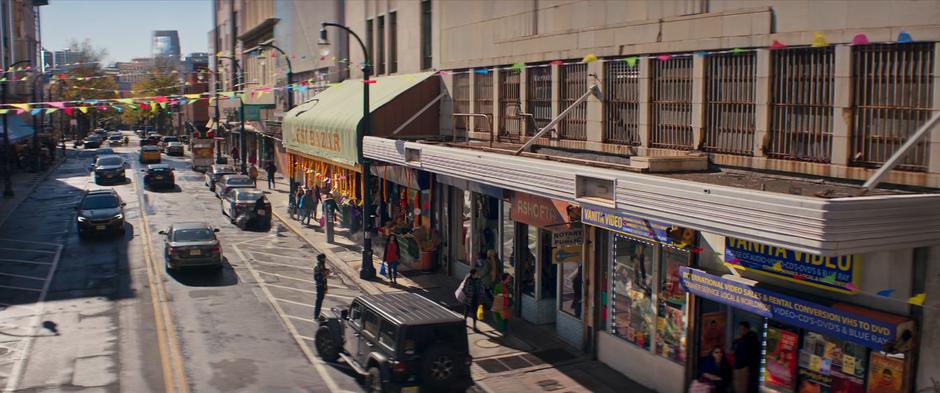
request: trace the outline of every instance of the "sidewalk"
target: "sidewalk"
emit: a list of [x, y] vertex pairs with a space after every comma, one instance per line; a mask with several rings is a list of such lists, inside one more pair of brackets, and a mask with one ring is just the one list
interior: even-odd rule
[[[44, 170], [34, 173], [23, 170], [14, 170], [11, 177], [12, 189], [15, 195], [11, 198], [8, 198], [0, 196], [0, 227], [5, 222], [12, 212], [16, 210], [25, 199], [29, 197], [33, 190], [51, 173], [64, 161], [61, 155], [61, 151], [57, 151], [56, 160]], [[0, 193], [3, 189], [3, 179], [0, 179]], [[75, 153], [69, 149], [68, 157]]]
[[[579, 392], [652, 392], [605, 365], [588, 357], [560, 340], [554, 331], [537, 326], [517, 318], [510, 322], [509, 331], [505, 335], [498, 332], [486, 321], [478, 322], [479, 332], [475, 332], [468, 326], [467, 331], [471, 354], [475, 361], [470, 371], [478, 387], [488, 392], [533, 392], [550, 391]], [[259, 187], [267, 192], [274, 214], [286, 227], [300, 236], [316, 249], [326, 254], [333, 268], [354, 279], [364, 292], [373, 294], [397, 291], [407, 291], [417, 293], [462, 314], [463, 306], [457, 302], [453, 295], [460, 280], [443, 274], [416, 272], [401, 272], [397, 284], [391, 284], [383, 275], [372, 281], [358, 280], [361, 263], [361, 233], [350, 234], [347, 230], [337, 228], [333, 245], [327, 243], [324, 230], [315, 223], [305, 226], [287, 216], [287, 179], [277, 175], [277, 190], [267, 190], [266, 183], [259, 180]], [[373, 263], [377, 270], [382, 260], [375, 256]]]

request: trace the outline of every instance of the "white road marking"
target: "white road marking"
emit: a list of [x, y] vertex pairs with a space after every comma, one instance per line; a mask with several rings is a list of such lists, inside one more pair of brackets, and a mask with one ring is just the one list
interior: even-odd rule
[[300, 317], [292, 315], [286, 315], [287, 318], [292, 319], [314, 324], [318, 324], [318, 321], [317, 321], [307, 318]]
[[264, 286], [265, 285], [268, 286], [287, 290], [291, 290], [308, 293], [315, 294], [316, 292], [314, 291], [303, 289], [284, 286], [262, 282]]
[[301, 350], [311, 363], [327, 387], [330, 392], [341, 392], [340, 388], [329, 374], [325, 367], [323, 362], [311, 352], [309, 348], [292, 323], [288, 323], [286, 314], [278, 303], [268, 289], [268, 284], [264, 284], [259, 274], [238, 247], [233, 248], [253, 276], [268, 299], [275, 311], [283, 320], [284, 324], [294, 338]]
[[294, 301], [280, 298], [273, 298], [279, 302], [283, 302], [296, 305], [307, 307], [311, 307], [314, 305], [301, 302]]
[[[53, 261], [45, 282], [40, 292], [37, 302], [36, 311], [30, 324], [33, 328], [33, 332], [26, 338], [26, 342], [23, 351], [21, 351], [10, 372], [4, 392], [15, 392], [24, 371], [25, 361], [28, 357], [35, 337], [41, 327], [40, 323], [43, 315], [44, 301], [50, 287], [61, 256], [62, 246], [55, 243], [57, 249]], [[25, 243], [52, 245], [52, 243], [26, 242]]]
[[309, 267], [293, 265], [274, 262], [261, 261], [252, 259], [253, 262], [264, 265], [269, 265], [282, 266], [313, 271], [314, 269], [313, 267]]
[[29, 264], [46, 265], [50, 265], [53, 263], [51, 262], [44, 262], [32, 261], [16, 259], [10, 259], [0, 258], [0, 262], [4, 262], [23, 263]]
[[260, 254], [273, 256], [291, 259], [302, 260], [307, 261], [311, 261], [311, 258], [289, 256], [259, 251], [253, 250], [244, 250], [244, 252], [246, 252], [256, 254]]

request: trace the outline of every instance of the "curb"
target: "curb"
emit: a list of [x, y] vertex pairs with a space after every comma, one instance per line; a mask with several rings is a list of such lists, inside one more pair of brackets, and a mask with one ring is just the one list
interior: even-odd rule
[[272, 209], [272, 214], [287, 228], [317, 250], [327, 255], [327, 261], [334, 261], [333, 266], [337, 266], [341, 272], [353, 281], [361, 289], [368, 294], [379, 294], [384, 292], [371, 282], [359, 278], [358, 272], [353, 269], [346, 263], [341, 260], [334, 252], [323, 246], [323, 244], [319, 244], [309, 239], [283, 217], [280, 213]]
[[52, 167], [48, 168], [44, 174], [40, 175], [37, 181], [25, 191], [25, 197], [16, 202], [13, 202], [13, 207], [4, 217], [0, 218], [0, 227], [2, 227], [13, 212], [19, 209], [19, 207], [35, 190], [42, 183], [56, 170], [69, 158], [65, 155], [62, 159], [55, 163]]

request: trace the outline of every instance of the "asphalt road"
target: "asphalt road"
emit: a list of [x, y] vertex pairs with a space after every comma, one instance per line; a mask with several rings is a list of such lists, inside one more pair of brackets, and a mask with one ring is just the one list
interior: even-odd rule
[[[0, 385], [9, 391], [202, 392], [321, 392], [362, 391], [351, 371], [341, 365], [324, 364], [314, 355], [312, 342], [315, 326], [311, 318], [313, 298], [312, 268], [317, 251], [277, 223], [267, 232], [241, 231], [220, 213], [220, 201], [203, 185], [203, 174], [191, 171], [185, 157], [163, 158], [176, 169], [177, 188], [160, 192], [142, 189], [141, 165], [136, 162], [136, 137], [131, 136], [131, 146], [114, 149], [132, 164], [128, 183], [113, 186], [126, 203], [126, 234], [79, 240], [74, 223], [74, 210], [84, 190], [112, 186], [96, 186], [86, 170], [94, 154], [83, 151], [55, 170], [0, 228]], [[219, 228], [226, 264], [222, 270], [199, 270], [168, 274], [163, 267], [163, 237], [157, 233], [174, 222], [203, 221]], [[360, 293], [351, 279], [335, 275], [325, 307], [344, 304]]]

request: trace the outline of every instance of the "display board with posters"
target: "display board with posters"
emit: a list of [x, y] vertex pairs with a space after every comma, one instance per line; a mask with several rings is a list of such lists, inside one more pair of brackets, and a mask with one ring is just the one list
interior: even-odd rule
[[868, 376], [868, 393], [900, 393], [903, 391], [904, 369], [904, 360], [900, 358], [890, 356], [877, 352], [871, 351], [870, 362]]
[[770, 391], [783, 392], [792, 392], [793, 384], [796, 378], [797, 352], [797, 347], [799, 336], [798, 332], [783, 327], [769, 326], [766, 331], [765, 352], [765, 362], [763, 380], [763, 388]]

